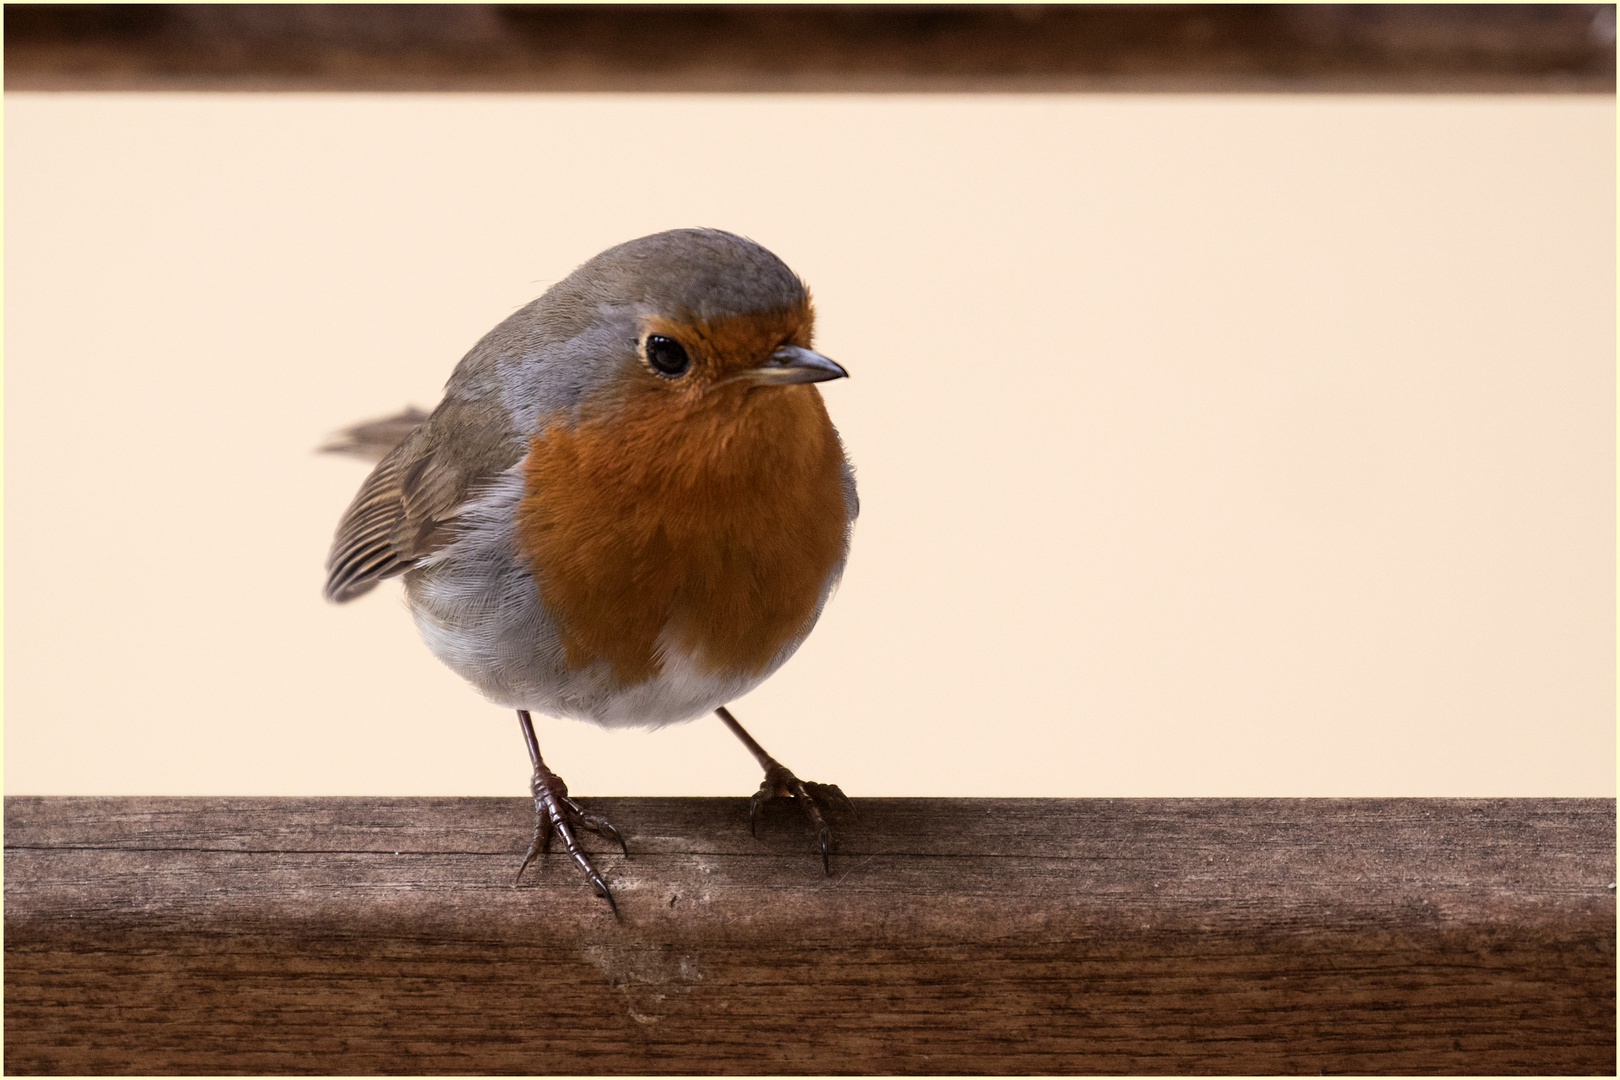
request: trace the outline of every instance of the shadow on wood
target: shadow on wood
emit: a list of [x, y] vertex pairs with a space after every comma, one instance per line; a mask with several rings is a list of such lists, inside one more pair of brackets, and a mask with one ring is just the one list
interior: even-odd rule
[[1615, 1072], [1615, 802], [1601, 800], [858, 800], [827, 878], [791, 805], [768, 808], [760, 841], [747, 835], [745, 799], [587, 799], [625, 831], [632, 853], [595, 856], [620, 900], [617, 921], [558, 854], [515, 888], [511, 884], [531, 824], [522, 799], [7, 798], [5, 809], [5, 1068], [8, 1073], [1098, 1073], [1611, 1073]]

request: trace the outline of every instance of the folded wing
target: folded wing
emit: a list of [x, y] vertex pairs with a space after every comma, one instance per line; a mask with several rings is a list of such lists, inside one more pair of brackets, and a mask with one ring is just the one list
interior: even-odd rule
[[340, 521], [327, 563], [326, 598], [341, 603], [366, 593], [380, 581], [403, 573], [450, 541], [456, 519], [475, 484], [513, 465], [522, 453], [521, 443], [514, 441], [504, 413], [483, 404], [447, 402], [416, 427], [379, 462]]

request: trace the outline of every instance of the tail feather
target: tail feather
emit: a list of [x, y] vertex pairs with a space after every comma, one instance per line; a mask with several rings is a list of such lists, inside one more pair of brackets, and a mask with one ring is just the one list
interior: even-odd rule
[[374, 463], [386, 456], [426, 419], [428, 413], [409, 405], [404, 411], [396, 415], [363, 422], [335, 433], [319, 448], [320, 452], [345, 454], [361, 458]]

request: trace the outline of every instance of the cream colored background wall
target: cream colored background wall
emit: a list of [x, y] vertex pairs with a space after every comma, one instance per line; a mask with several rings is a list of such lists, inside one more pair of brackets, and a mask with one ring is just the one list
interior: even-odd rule
[[[801, 654], [735, 709], [766, 746], [801, 773], [861, 795], [1613, 795], [1615, 791], [1615, 115], [1613, 98], [271, 96], [7, 95], [5, 102], [5, 783], [10, 793], [523, 794], [529, 770], [512, 715], [481, 700], [420, 646], [394, 583], [345, 608], [320, 600], [325, 546], [365, 467], [311, 451], [329, 430], [414, 403], [430, 407], [456, 360], [490, 326], [602, 247], [662, 228], [704, 223], [748, 234], [775, 250], [815, 288], [820, 347], [854, 372], [825, 393], [859, 470], [864, 507], [845, 584]], [[747, 794], [759, 778], [747, 754], [712, 720], [647, 735], [548, 719], [539, 729], [548, 760], [580, 794]]]

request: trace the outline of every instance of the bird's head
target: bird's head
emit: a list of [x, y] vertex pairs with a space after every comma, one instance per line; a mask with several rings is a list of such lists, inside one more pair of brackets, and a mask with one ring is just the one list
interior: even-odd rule
[[811, 348], [814, 313], [808, 288], [779, 258], [753, 241], [717, 229], [683, 229], [650, 235], [608, 249], [584, 264], [514, 318], [530, 340], [501, 348], [513, 412], [533, 410], [535, 421], [552, 422], [562, 410], [576, 420], [621, 410], [636, 413], [738, 415], [779, 395], [815, 394], [807, 385], [848, 376], [846, 369]]

